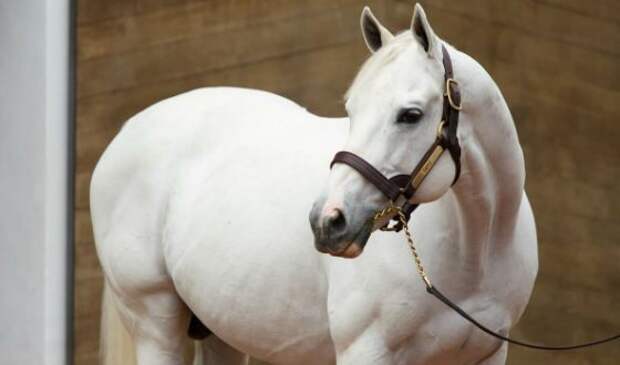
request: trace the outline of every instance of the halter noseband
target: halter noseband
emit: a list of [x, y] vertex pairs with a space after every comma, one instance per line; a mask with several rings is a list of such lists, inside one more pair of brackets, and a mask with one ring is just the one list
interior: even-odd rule
[[[455, 174], [452, 184], [456, 183], [460, 175], [461, 165], [460, 161], [461, 151], [457, 133], [459, 112], [461, 108], [461, 96], [458, 82], [454, 79], [452, 63], [446, 47], [442, 44], [444, 75], [444, 89], [442, 120], [438, 126], [436, 139], [413, 170], [409, 175], [399, 175], [388, 178], [364, 159], [351, 152], [341, 151], [336, 153], [331, 163], [330, 168], [336, 163], [342, 163], [348, 165], [354, 169], [381, 191], [394, 205], [400, 197], [405, 198], [400, 208], [408, 220], [411, 214], [418, 206], [412, 202], [413, 196], [423, 181], [445, 150], [448, 150], [455, 164]], [[394, 227], [388, 227], [389, 220], [380, 229], [399, 231], [402, 227], [402, 222], [398, 221]]]

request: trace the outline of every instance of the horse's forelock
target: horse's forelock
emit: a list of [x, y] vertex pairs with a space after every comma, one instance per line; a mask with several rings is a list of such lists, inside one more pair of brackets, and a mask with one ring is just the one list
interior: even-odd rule
[[409, 46], [418, 44], [414, 42], [410, 31], [404, 31], [396, 36], [392, 41], [375, 52], [364, 62], [360, 69], [344, 96], [345, 103], [349, 99], [353, 91], [364, 84], [380, 71], [384, 67], [392, 62]]

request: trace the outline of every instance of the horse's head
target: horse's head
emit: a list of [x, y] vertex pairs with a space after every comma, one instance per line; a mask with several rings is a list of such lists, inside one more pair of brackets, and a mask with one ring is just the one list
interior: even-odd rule
[[[444, 68], [442, 62], [441, 42], [431, 28], [421, 6], [416, 5], [410, 30], [394, 36], [379, 23], [368, 8], [363, 9], [361, 20], [362, 34], [372, 54], [356, 77], [346, 96], [346, 109], [350, 119], [350, 129], [345, 149], [364, 159], [386, 177], [411, 173], [435, 139], [442, 116], [444, 85]], [[310, 214], [310, 221], [315, 237], [316, 248], [320, 251], [343, 257], [355, 257], [360, 254], [373, 229], [375, 214], [389, 203], [387, 197], [357, 171], [346, 164], [334, 164], [325, 188], [316, 201]], [[455, 176], [455, 164], [448, 154], [443, 154], [417, 189], [411, 202], [420, 203], [435, 200], [448, 191]]]

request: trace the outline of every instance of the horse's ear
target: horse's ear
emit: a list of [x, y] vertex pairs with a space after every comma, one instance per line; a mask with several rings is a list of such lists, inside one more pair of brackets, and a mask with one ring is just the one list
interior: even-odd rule
[[419, 3], [415, 5], [411, 28], [414, 38], [423, 48], [429, 55], [434, 56], [437, 50], [437, 46], [439, 42], [427, 19], [427, 17], [422, 7]]
[[371, 52], [375, 52], [384, 45], [388, 43], [393, 37], [389, 30], [382, 26], [372, 13], [369, 7], [365, 6], [362, 12], [360, 22], [363, 36], [366, 43]]

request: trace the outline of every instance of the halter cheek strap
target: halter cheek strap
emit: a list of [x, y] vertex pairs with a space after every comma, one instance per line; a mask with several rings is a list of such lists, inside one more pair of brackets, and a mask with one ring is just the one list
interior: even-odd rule
[[[411, 214], [417, 206], [412, 200], [417, 190], [426, 177], [445, 150], [448, 150], [455, 165], [455, 174], [452, 184], [456, 183], [460, 175], [461, 167], [460, 159], [461, 151], [457, 134], [459, 112], [461, 108], [461, 96], [458, 83], [454, 78], [452, 63], [446, 47], [442, 45], [444, 73], [444, 89], [442, 119], [439, 125], [436, 138], [412, 172], [408, 175], [399, 175], [389, 178], [384, 175], [373, 166], [362, 158], [351, 152], [343, 151], [336, 153], [330, 167], [337, 163], [342, 163], [348, 165], [354, 169], [381, 191], [391, 202], [395, 203], [401, 196], [405, 199], [400, 208], [408, 220]], [[381, 229], [398, 231], [402, 228], [402, 224], [398, 219], [395, 227], [387, 228], [387, 224]]]
[[461, 157], [461, 149], [457, 133], [459, 118], [459, 113], [462, 108], [461, 94], [458, 82], [454, 78], [453, 68], [450, 56], [445, 46], [442, 45], [445, 87], [444, 91], [443, 110], [442, 120], [446, 122], [446, 129], [444, 138], [447, 142], [446, 146], [455, 164], [455, 175], [452, 184], [456, 183], [460, 175], [461, 169], [460, 159]]

